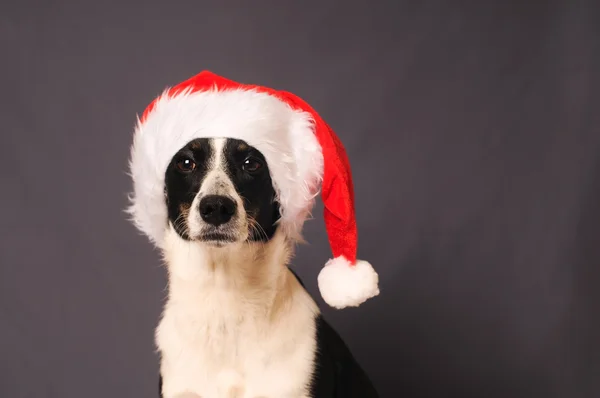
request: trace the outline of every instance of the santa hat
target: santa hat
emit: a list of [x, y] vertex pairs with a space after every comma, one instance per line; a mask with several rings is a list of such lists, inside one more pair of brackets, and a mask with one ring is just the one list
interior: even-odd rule
[[157, 246], [161, 246], [168, 223], [164, 189], [165, 173], [172, 156], [190, 141], [197, 138], [224, 137], [240, 139], [260, 150], [267, 161], [281, 211], [280, 226], [291, 239], [299, 238], [303, 224], [310, 212], [315, 198], [320, 192], [324, 205], [324, 219], [333, 257], [325, 265], [318, 277], [319, 290], [325, 302], [335, 308], [356, 306], [379, 294], [378, 275], [368, 262], [357, 259], [357, 230], [355, 217], [353, 184], [348, 159], [343, 145], [332, 130], [312, 107], [294, 94], [261, 86], [237, 83], [207, 71], [203, 72], [167, 90], [147, 107], [137, 125], [131, 150], [130, 169], [134, 187], [129, 210], [136, 226]]

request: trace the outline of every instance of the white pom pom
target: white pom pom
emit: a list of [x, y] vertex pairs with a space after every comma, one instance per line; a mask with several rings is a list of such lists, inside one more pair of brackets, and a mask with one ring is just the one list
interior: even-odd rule
[[345, 257], [337, 257], [327, 262], [325, 266], [320, 272], [318, 278], [318, 284], [321, 295], [326, 303], [332, 307], [339, 309], [347, 307], [357, 307], [368, 299], [379, 295], [378, 280], [378, 275], [369, 262], [358, 260], [353, 266]]

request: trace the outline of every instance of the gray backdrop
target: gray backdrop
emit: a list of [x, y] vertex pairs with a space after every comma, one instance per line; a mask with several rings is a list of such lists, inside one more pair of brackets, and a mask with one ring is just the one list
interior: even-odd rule
[[[285, 89], [304, 97], [331, 124], [346, 145], [354, 169], [361, 257], [370, 260], [380, 272], [382, 295], [357, 309], [325, 312], [377, 384], [383, 397], [502, 397], [583, 398], [600, 396], [600, 248], [597, 243], [600, 214], [600, 22], [598, 1], [509, 2], [359, 1], [123, 1], [18, 1], [0, 5], [0, 105], [2, 140], [0, 146], [0, 397], [157, 397], [157, 364], [152, 337], [165, 293], [165, 275], [156, 252], [128, 223], [122, 211], [130, 185], [126, 168], [135, 117], [161, 89], [207, 69], [237, 80]], [[305, 230], [311, 245], [301, 247], [294, 263], [317, 300], [316, 275], [330, 254], [319, 208]]]

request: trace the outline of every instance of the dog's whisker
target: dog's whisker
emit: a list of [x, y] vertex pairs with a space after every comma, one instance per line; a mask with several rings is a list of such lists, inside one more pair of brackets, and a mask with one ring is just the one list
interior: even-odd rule
[[[248, 215], [248, 220], [250, 228], [250, 229], [258, 235], [258, 238], [263, 238], [266, 240], [268, 237], [268, 235], [264, 229], [252, 216]], [[258, 240], [261, 241], [262, 239]]]

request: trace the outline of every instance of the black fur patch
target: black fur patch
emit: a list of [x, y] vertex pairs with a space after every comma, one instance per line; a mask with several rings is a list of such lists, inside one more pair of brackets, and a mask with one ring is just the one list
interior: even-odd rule
[[[320, 313], [315, 319], [317, 333], [316, 337], [317, 343], [316, 357], [313, 366], [313, 378], [310, 388], [310, 396], [314, 398], [379, 398], [378, 392], [367, 374], [353, 356], [350, 350], [342, 338], [324, 318]], [[303, 288], [304, 284], [296, 272], [289, 268]]]
[[[250, 228], [250, 241], [266, 241], [272, 238], [276, 230], [276, 222], [279, 218], [279, 207], [266, 160], [261, 152], [241, 140], [228, 139], [224, 147], [224, 152], [227, 165], [227, 173], [231, 179], [237, 192], [242, 198], [247, 216], [252, 218], [254, 226]], [[260, 169], [253, 173], [244, 172], [244, 163], [248, 158], [260, 164]]]
[[[212, 144], [209, 139], [196, 139], [186, 145], [174, 155], [167, 169], [165, 177], [165, 184], [166, 198], [169, 219], [173, 225], [176, 232], [184, 239], [189, 239], [187, 232], [187, 215], [194, 199], [200, 189], [209, 168], [213, 149]], [[192, 172], [188, 174], [181, 173], [177, 168], [177, 163], [186, 159], [191, 159], [196, 165], [196, 169]]]
[[317, 332], [317, 357], [314, 364], [313, 380], [311, 386], [311, 397], [316, 398], [379, 398], [378, 392], [367, 374], [353, 356], [350, 350], [344, 341], [328, 322], [320, 315], [315, 319]]

